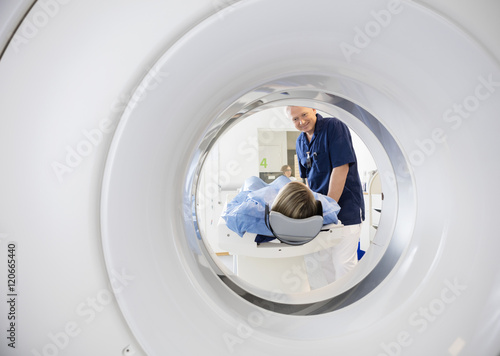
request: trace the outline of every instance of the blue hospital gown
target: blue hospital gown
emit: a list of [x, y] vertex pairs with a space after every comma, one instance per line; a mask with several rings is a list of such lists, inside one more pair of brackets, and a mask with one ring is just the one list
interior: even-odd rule
[[[272, 236], [272, 233], [265, 224], [265, 207], [266, 203], [271, 207], [274, 200], [281, 188], [292, 180], [283, 175], [279, 177], [271, 183], [269, 185], [259, 178], [254, 176], [246, 179], [240, 193], [228, 203], [221, 216], [225, 220], [227, 227], [242, 237], [246, 232], [258, 234], [259, 235]], [[339, 205], [331, 198], [322, 194], [312, 192], [317, 200], [321, 201], [323, 208], [323, 212], [324, 224], [338, 223], [337, 215], [340, 210]]]

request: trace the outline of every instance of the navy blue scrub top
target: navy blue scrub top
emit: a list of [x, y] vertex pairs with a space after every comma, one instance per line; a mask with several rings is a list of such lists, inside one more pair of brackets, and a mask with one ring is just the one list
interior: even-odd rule
[[[349, 163], [349, 168], [344, 189], [338, 203], [341, 208], [338, 217], [344, 225], [350, 225], [359, 224], [365, 217], [365, 212], [362, 188], [358, 171], [357, 162], [349, 130], [346, 125], [336, 118], [324, 118], [318, 114], [313, 137], [309, 143], [304, 132], [300, 134], [296, 142], [296, 150], [298, 158], [301, 178], [306, 178], [311, 189], [316, 192], [327, 195], [329, 186], [330, 176], [333, 168]], [[307, 152], [309, 152], [310, 160], [310, 165], [307, 164]]]

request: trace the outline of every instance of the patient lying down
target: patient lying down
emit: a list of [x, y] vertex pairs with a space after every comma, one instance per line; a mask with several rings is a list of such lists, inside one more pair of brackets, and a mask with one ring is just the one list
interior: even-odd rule
[[266, 205], [271, 206], [271, 211], [275, 211], [294, 219], [304, 219], [316, 215], [318, 211], [318, 205], [317, 201], [321, 202], [324, 225], [338, 222], [337, 215], [340, 209], [337, 203], [329, 197], [312, 191], [303, 183], [292, 181], [285, 176], [280, 176], [270, 184], [267, 184], [257, 177], [251, 177], [246, 180], [239, 194], [232, 200], [228, 204], [221, 216], [225, 221], [228, 228], [242, 236], [247, 232], [257, 234], [256, 242], [268, 241], [274, 239], [273, 235], [265, 221], [265, 214]]

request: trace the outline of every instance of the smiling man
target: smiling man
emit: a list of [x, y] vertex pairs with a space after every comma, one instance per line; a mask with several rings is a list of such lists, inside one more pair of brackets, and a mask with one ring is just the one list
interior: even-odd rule
[[357, 247], [361, 230], [361, 224], [364, 219], [364, 202], [362, 188], [357, 165], [357, 161], [349, 130], [345, 124], [336, 118], [324, 118], [311, 108], [296, 106], [288, 106], [287, 112], [296, 128], [302, 132], [296, 142], [296, 149], [301, 177], [307, 179], [307, 183], [313, 191], [326, 195], [334, 199], [341, 208], [338, 218], [349, 230], [349, 239], [345, 239], [333, 257], [335, 268], [335, 280], [357, 265]]

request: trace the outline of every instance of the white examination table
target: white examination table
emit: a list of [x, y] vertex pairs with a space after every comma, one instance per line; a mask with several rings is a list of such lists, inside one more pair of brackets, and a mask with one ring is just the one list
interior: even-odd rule
[[298, 293], [310, 291], [312, 285], [321, 284], [321, 269], [316, 261], [324, 260], [329, 256], [322, 255], [321, 251], [337, 245], [345, 234], [344, 226], [340, 224], [324, 225], [323, 230], [310, 242], [303, 245], [296, 246], [280, 243], [277, 239], [270, 242], [260, 243], [259, 245], [254, 241], [256, 234], [247, 232], [242, 238], [227, 227], [224, 220], [220, 218], [218, 224], [218, 247], [228, 252], [236, 258], [236, 275], [247, 282], [259, 288], [266, 290], [287, 293]]

